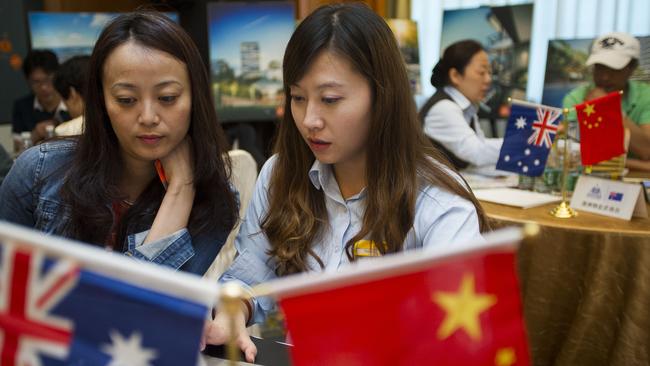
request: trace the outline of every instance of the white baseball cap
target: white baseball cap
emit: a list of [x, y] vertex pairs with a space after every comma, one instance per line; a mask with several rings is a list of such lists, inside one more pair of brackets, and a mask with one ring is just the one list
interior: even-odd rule
[[590, 55], [586, 62], [587, 67], [596, 64], [601, 64], [614, 69], [619, 70], [628, 65], [631, 60], [640, 58], [640, 42], [634, 37], [628, 34], [619, 32], [612, 32], [601, 36], [594, 41]]

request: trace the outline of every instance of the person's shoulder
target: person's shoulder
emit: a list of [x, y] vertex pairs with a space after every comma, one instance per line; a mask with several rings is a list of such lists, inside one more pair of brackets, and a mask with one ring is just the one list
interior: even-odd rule
[[40, 144], [32, 147], [22, 152], [17, 158], [14, 164], [14, 168], [23, 172], [23, 174], [34, 174], [38, 177], [46, 177], [53, 173], [61, 170], [64, 165], [71, 161], [76, 144], [71, 141], [53, 141]]
[[450, 99], [441, 99], [430, 108], [429, 113], [462, 113], [462, 109], [457, 103]]
[[263, 172], [271, 172], [276, 163], [278, 159], [278, 154], [274, 154], [269, 158], [266, 161], [263, 165], [260, 171], [260, 175]]
[[450, 126], [450, 121], [454, 121], [459, 118], [464, 120], [463, 111], [458, 104], [451, 100], [447, 99], [444, 99], [439, 101], [430, 108], [424, 117], [425, 125], [429, 128], [436, 126]]
[[33, 107], [34, 100], [35, 96], [32, 94], [28, 94], [26, 95], [18, 98], [14, 100], [14, 109], [26, 109], [24, 108], [32, 109]]
[[58, 136], [71, 136], [80, 135], [83, 131], [83, 123], [84, 119], [82, 114], [80, 116], [62, 123], [55, 127], [55, 134]]
[[258, 176], [258, 181], [263, 182], [266, 186], [270, 180], [274, 167], [276, 164], [278, 159], [278, 155], [274, 154], [264, 163], [262, 167]]
[[[585, 84], [576, 87], [568, 92], [563, 99], [563, 103], [564, 107], [572, 107], [574, 104], [583, 102], [585, 98], [587, 93], [592, 87], [590, 84]], [[569, 105], [566, 103], [573, 103]]]
[[64, 154], [68, 154], [76, 150], [77, 144], [77, 140], [69, 138], [60, 139], [44, 142], [38, 145], [37, 145], [42, 153]]
[[46, 167], [47, 170], [51, 170], [55, 169], [59, 166], [68, 162], [73, 159], [73, 155], [77, 145], [76, 140], [68, 139], [61, 139], [59, 140], [55, 140], [42, 143], [26, 151], [32, 154], [32, 158], [36, 158], [36, 154], [38, 155], [38, 159], [42, 160], [42, 164]]
[[650, 100], [650, 82], [638, 81], [636, 80], [632, 81], [631, 79], [630, 84], [633, 85], [637, 92], [638, 97], [642, 98], [645, 100]]
[[[472, 203], [457, 194], [425, 180], [421, 178], [421, 182], [418, 189], [417, 201], [427, 201], [435, 205], [443, 207], [455, 202], [465, 202], [473, 207]], [[431, 158], [429, 158], [432, 163], [440, 168], [440, 172], [456, 182], [459, 186], [469, 190], [465, 181], [459, 173], [442, 163]]]
[[450, 213], [456, 214], [463, 213], [463, 215], [472, 215], [476, 214], [476, 208], [471, 201], [455, 193], [436, 185], [431, 184], [427, 184], [420, 187], [416, 201], [415, 214], [418, 225], [426, 225], [428, 223], [435, 222]]

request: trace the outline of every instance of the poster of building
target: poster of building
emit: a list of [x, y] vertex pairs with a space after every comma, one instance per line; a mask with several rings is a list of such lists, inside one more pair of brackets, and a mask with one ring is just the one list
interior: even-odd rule
[[294, 2], [290, 1], [242, 2], [208, 2], [208, 23], [211, 78], [219, 119], [224, 122], [237, 121], [273, 120], [276, 115], [276, 109], [282, 101], [282, 62], [286, 45], [295, 27]]
[[482, 106], [480, 113], [483, 117], [498, 118], [508, 117], [509, 111], [507, 98], [525, 99], [527, 83], [533, 8], [532, 4], [494, 7], [483, 7], [467, 9], [446, 10], [443, 15], [441, 46], [441, 55], [448, 46], [460, 40], [471, 39], [478, 41], [483, 45], [489, 57], [493, 75], [492, 88]]
[[408, 19], [385, 19], [395, 36], [401, 53], [404, 59], [411, 88], [414, 94], [421, 94], [420, 70], [419, 49], [418, 39], [417, 23]]

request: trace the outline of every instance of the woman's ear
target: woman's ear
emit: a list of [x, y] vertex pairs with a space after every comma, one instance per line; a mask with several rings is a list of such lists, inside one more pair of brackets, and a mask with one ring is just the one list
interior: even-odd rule
[[450, 68], [448, 72], [449, 72], [449, 80], [452, 86], [456, 86], [460, 84], [462, 76], [462, 74], [455, 68]]

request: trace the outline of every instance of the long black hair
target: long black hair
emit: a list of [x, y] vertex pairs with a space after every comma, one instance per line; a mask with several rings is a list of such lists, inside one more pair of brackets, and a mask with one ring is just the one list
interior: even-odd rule
[[[139, 11], [119, 16], [107, 25], [98, 38], [91, 57], [86, 87], [86, 101], [84, 114], [85, 128], [79, 139], [73, 160], [61, 190], [63, 201], [69, 206], [71, 218], [65, 228], [65, 236], [100, 245], [105, 244], [114, 220], [110, 203], [126, 198], [116, 187], [124, 170], [118, 142], [105, 107], [102, 82], [103, 69], [107, 58], [118, 46], [131, 41], [148, 48], [167, 53], [186, 65], [191, 87], [192, 102], [191, 117], [188, 135], [191, 139], [194, 164], [194, 182], [196, 193], [189, 221], [188, 228], [192, 235], [209, 230], [231, 230], [237, 219], [237, 202], [229, 184], [231, 165], [226, 153], [227, 143], [222, 129], [218, 123], [207, 72], [197, 48], [187, 33], [164, 15], [151, 11]], [[142, 229], [151, 224], [164, 195], [164, 190], [155, 178], [149, 185], [122, 219], [115, 243], [123, 245], [126, 234], [134, 228]]]

